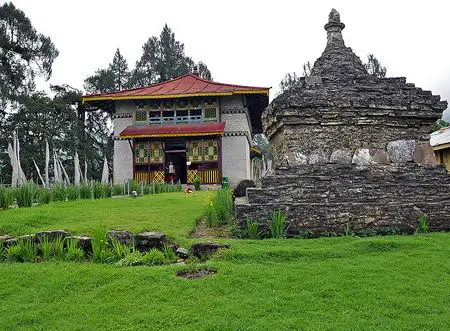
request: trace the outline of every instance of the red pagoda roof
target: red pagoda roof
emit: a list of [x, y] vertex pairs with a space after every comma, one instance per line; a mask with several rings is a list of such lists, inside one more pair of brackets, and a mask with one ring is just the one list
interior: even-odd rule
[[257, 87], [236, 85], [219, 83], [203, 79], [193, 74], [188, 74], [168, 81], [144, 87], [137, 88], [115, 92], [94, 94], [83, 96], [83, 103], [89, 101], [116, 100], [143, 99], [157, 99], [179, 97], [210, 96], [227, 96], [235, 94], [263, 94], [268, 96], [270, 88], [264, 87]]
[[165, 137], [188, 136], [197, 136], [216, 135], [223, 134], [225, 126], [225, 122], [211, 122], [207, 123], [180, 124], [176, 125], [134, 125], [126, 127], [119, 135], [120, 138], [132, 138], [155, 137]]

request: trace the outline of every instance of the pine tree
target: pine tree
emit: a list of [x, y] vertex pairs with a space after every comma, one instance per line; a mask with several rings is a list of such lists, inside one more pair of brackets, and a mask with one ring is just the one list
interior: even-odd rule
[[368, 71], [369, 75], [374, 76], [379, 78], [383, 78], [386, 77], [387, 70], [385, 66], [384, 68], [381, 63], [379, 61], [373, 54], [370, 54], [366, 57], [368, 58], [368, 62], [364, 64], [365, 69]]
[[112, 62], [109, 66], [108, 70], [109, 70], [112, 76], [114, 83], [114, 90], [119, 91], [128, 87], [128, 83], [130, 78], [130, 73], [128, 69], [128, 65], [126, 60], [120, 52], [119, 47], [117, 49]]

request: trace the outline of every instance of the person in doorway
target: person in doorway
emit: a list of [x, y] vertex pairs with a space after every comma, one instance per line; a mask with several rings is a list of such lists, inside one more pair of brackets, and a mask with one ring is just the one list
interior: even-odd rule
[[170, 181], [173, 185], [173, 183], [175, 179], [175, 168], [172, 162], [173, 161], [170, 161], [168, 167], [169, 178], [168, 176], [169, 183]]

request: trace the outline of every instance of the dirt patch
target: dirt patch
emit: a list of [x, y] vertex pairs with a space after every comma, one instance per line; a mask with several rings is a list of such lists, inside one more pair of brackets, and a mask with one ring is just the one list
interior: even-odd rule
[[195, 238], [220, 238], [229, 239], [233, 237], [233, 236], [230, 230], [226, 227], [208, 227], [205, 221], [204, 220], [200, 220], [197, 224], [195, 229], [191, 232], [190, 237]]
[[191, 270], [178, 270], [176, 273], [177, 276], [188, 279], [192, 279], [201, 278], [209, 276], [211, 276], [217, 273], [217, 270], [213, 269], [195, 269]]

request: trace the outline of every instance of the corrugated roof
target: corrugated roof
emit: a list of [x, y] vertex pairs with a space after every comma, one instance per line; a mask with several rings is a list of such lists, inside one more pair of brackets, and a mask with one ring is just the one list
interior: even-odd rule
[[216, 135], [223, 134], [225, 126], [225, 122], [211, 122], [207, 123], [180, 124], [176, 125], [134, 125], [126, 127], [119, 135], [120, 138], [132, 138], [155, 137], [165, 137], [188, 136], [197, 136]]
[[83, 96], [83, 102], [90, 101], [113, 100], [144, 99], [156, 99], [178, 97], [205, 96], [223, 96], [237, 94], [263, 94], [268, 96], [270, 87], [259, 87], [238, 85], [219, 83], [204, 79], [192, 74], [188, 74], [168, 81], [144, 87], [108, 93], [93, 94]]
[[430, 145], [433, 147], [437, 147], [437, 146], [450, 143], [450, 127], [444, 127], [446, 128], [441, 128], [441, 129], [430, 134]]

